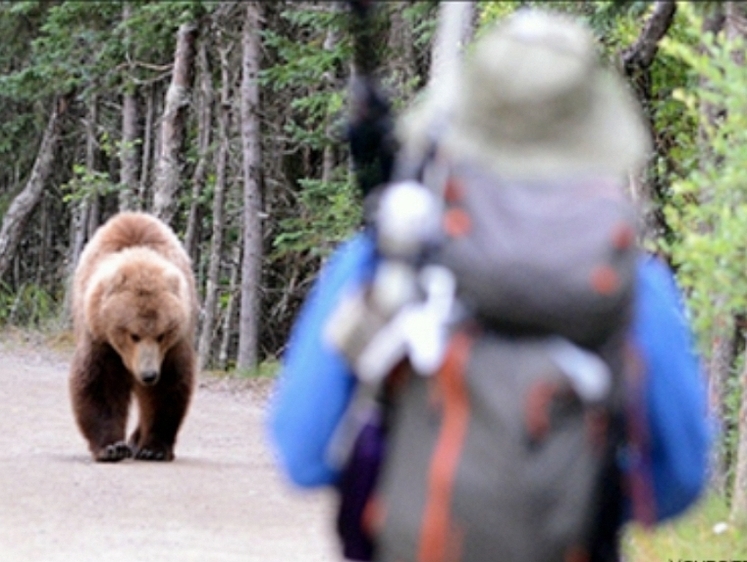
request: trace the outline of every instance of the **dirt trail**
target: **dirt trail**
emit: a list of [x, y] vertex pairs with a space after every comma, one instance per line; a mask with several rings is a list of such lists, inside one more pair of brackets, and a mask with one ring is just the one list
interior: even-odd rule
[[151, 562], [231, 562], [235, 561], [280, 562], [339, 561], [330, 524], [331, 497], [321, 493], [303, 494], [290, 489], [278, 474], [264, 439], [265, 398], [255, 390], [209, 379], [202, 379], [179, 438], [174, 463], [153, 463], [129, 460], [114, 464], [93, 464], [72, 419], [67, 390], [67, 353], [50, 352], [41, 342], [31, 343], [0, 334], [0, 507], [0, 561], [39, 562]]

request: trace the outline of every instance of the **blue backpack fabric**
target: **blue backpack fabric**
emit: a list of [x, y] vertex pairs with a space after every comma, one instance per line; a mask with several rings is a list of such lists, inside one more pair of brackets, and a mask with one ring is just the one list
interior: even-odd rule
[[[655, 522], [665, 520], [681, 513], [694, 502], [704, 488], [709, 445], [704, 385], [680, 295], [671, 273], [663, 263], [653, 258], [641, 258], [637, 267], [638, 282], [631, 337], [642, 362], [645, 424], [648, 446], [648, 463], [631, 463], [622, 470], [648, 472], [642, 477], [650, 479]], [[362, 285], [371, 279], [377, 260], [375, 244], [370, 232], [361, 232], [341, 246], [325, 266], [301, 311], [293, 329], [269, 415], [270, 437], [286, 475], [299, 487], [313, 487], [337, 484], [342, 471], [328, 461], [328, 446], [355, 389], [355, 378], [343, 357], [322, 340], [325, 323], [346, 291]]]
[[269, 424], [271, 440], [275, 444], [282, 466], [292, 481], [298, 486], [309, 487], [334, 484], [340, 476], [339, 468], [331, 466], [327, 459], [327, 448], [347, 406], [355, 386], [355, 379], [346, 361], [338, 351], [323, 341], [322, 335], [325, 324], [347, 289], [355, 288], [369, 281], [373, 275], [377, 256], [374, 240], [369, 232], [361, 232], [340, 246], [322, 269], [317, 280], [300, 312], [291, 334], [272, 404]]
[[647, 425], [655, 501], [655, 521], [662, 521], [679, 514], [695, 501], [705, 485], [710, 438], [707, 422], [707, 408], [704, 382], [679, 291], [667, 266], [654, 257], [641, 258], [638, 269], [637, 292], [632, 337], [643, 358]]

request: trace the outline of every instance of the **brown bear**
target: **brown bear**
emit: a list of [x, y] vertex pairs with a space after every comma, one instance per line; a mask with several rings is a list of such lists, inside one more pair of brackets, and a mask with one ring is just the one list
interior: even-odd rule
[[[96, 461], [119, 461], [125, 458], [168, 461], [174, 458], [173, 449], [178, 431], [187, 411], [194, 385], [196, 362], [194, 341], [198, 304], [190, 259], [173, 231], [158, 219], [145, 213], [124, 212], [116, 215], [99, 228], [84, 249], [74, 275], [72, 289], [72, 307], [75, 341], [75, 350], [70, 371], [70, 389], [73, 409], [77, 423]], [[133, 393], [138, 402], [139, 424], [127, 442], [125, 436], [128, 414]]]

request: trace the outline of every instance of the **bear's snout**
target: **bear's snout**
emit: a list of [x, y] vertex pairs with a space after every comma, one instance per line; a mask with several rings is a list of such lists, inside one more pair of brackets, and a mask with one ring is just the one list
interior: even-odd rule
[[141, 372], [140, 377], [141, 381], [146, 385], [154, 385], [158, 380], [160, 374], [156, 371], [146, 371], [142, 373]]
[[150, 386], [156, 384], [160, 377], [160, 371], [162, 356], [158, 344], [154, 341], [145, 340], [138, 343], [136, 350], [136, 358], [133, 371], [142, 384]]

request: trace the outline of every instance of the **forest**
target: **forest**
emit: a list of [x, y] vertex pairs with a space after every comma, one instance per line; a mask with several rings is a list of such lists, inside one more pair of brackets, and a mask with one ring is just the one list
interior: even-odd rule
[[[204, 369], [246, 372], [275, 362], [282, 354], [294, 316], [328, 252], [360, 225], [362, 201], [351, 168], [345, 133], [353, 52], [348, 11], [345, 2], [276, 1], [270, 2], [25, 0], [0, 2], [0, 315], [3, 325], [65, 330], [68, 322], [67, 284], [80, 252], [93, 231], [117, 210], [139, 209], [156, 213], [174, 227], [193, 259], [202, 303], [198, 352]], [[747, 294], [747, 78], [744, 64], [747, 4], [732, 2], [616, 1], [476, 2], [464, 34], [464, 46], [486, 26], [525, 5], [539, 5], [579, 16], [593, 28], [608, 64], [619, 69], [640, 101], [653, 131], [654, 149], [643, 176], [630, 179], [630, 195], [641, 208], [643, 246], [671, 264], [685, 293], [707, 379], [710, 410], [718, 430], [711, 475], [712, 487], [730, 500], [734, 514], [747, 517], [747, 369], [744, 361]], [[398, 113], [426, 86], [437, 62], [435, 39], [440, 8], [437, 1], [381, 1], [367, 31], [377, 77]]]

